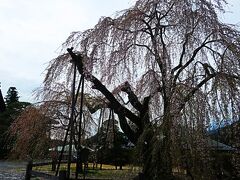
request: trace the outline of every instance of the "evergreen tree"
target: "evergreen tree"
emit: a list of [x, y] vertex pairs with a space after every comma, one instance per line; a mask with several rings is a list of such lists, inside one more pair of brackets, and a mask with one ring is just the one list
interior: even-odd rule
[[19, 100], [18, 92], [16, 88], [17, 87], [10, 87], [7, 92], [7, 94], [5, 98], [7, 105], [11, 104], [12, 103], [18, 102]]
[[0, 114], [0, 158], [6, 158], [8, 154], [12, 148], [14, 142], [12, 138], [10, 141], [8, 134], [8, 130], [10, 126], [13, 122], [28, 105], [30, 105], [30, 103], [28, 102], [19, 102], [19, 98], [17, 89], [15, 88], [17, 87], [10, 87], [8, 91], [7, 90], [7, 95], [5, 96], [6, 106], [7, 106], [5, 111]]
[[4, 100], [2, 94], [2, 93], [0, 88], [0, 113], [5, 111], [6, 108]]

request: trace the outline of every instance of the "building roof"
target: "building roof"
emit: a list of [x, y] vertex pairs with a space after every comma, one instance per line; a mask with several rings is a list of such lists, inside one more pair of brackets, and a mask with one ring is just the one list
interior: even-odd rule
[[[51, 148], [50, 147], [49, 151], [56, 151], [61, 152], [61, 151], [63, 147], [64, 146], [59, 146]], [[66, 145], [64, 148], [64, 152], [68, 152], [69, 150], [69, 145]], [[94, 150], [90, 148], [82, 145], [81, 144], [81, 148], [84, 149], [85, 148], [91, 150], [89, 151], [93, 151]], [[76, 147], [75, 149], [75, 145], [72, 145], [72, 152], [77, 152]]]

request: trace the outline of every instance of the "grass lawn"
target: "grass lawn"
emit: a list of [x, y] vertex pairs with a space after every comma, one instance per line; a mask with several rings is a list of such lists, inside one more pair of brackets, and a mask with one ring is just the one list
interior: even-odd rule
[[[122, 179], [131, 179], [137, 175], [141, 170], [141, 168], [134, 166], [123, 166], [123, 170], [115, 170], [115, 166], [111, 165], [103, 164], [102, 166], [102, 170], [99, 169], [100, 165], [101, 164], [98, 164], [98, 168], [93, 169], [91, 163], [89, 163], [88, 166], [89, 167], [86, 171], [86, 178], [90, 178], [95, 179], [93, 178], [106, 179], [117, 179], [115, 180]], [[36, 171], [46, 172], [46, 173], [54, 175], [56, 173], [52, 171], [51, 170], [51, 166], [49, 165], [45, 165], [47, 166], [35, 167], [32, 169]], [[74, 164], [71, 164], [71, 168], [72, 176], [75, 177], [75, 172], [76, 164], [72, 163]], [[66, 170], [67, 168], [67, 164], [62, 164], [61, 163], [60, 170]], [[79, 177], [83, 177], [83, 174], [80, 174]]]

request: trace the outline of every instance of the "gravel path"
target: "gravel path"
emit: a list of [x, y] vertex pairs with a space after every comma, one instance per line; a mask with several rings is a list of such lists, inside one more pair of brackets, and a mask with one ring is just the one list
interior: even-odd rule
[[24, 179], [25, 176], [26, 162], [14, 162], [4, 161], [0, 161], [0, 180], [20, 180]]

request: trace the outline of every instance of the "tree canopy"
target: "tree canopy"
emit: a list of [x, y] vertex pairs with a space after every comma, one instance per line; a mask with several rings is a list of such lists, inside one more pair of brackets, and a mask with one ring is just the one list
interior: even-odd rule
[[[127, 80], [132, 86], [136, 88], [135, 93], [143, 98], [149, 95], [153, 96], [152, 103], [157, 104], [155, 111], [161, 117], [164, 112], [164, 102], [171, 100], [176, 114], [181, 111], [190, 100], [194, 100], [193, 95], [202, 97], [194, 99], [200, 101], [205, 99], [204, 94], [209, 96], [213, 106], [210, 107], [214, 112], [219, 111], [218, 106], [223, 107], [224, 102], [219, 99], [227, 100], [232, 103], [232, 108], [226, 108], [222, 111], [225, 116], [232, 115], [232, 119], [236, 120], [237, 103], [239, 86], [239, 33], [233, 26], [224, 24], [218, 19], [217, 12], [223, 12], [224, 1], [213, 1], [213, 3], [205, 0], [197, 1], [161, 1], [151, 0], [153, 1], [140, 0], [132, 7], [118, 14], [115, 18], [105, 17], [101, 18], [98, 24], [92, 29], [87, 30], [83, 32], [73, 32], [69, 37], [63, 47], [74, 46], [75, 50], [81, 52], [84, 58], [84, 72], [94, 74], [100, 77], [102, 83], [111, 83], [110, 90]], [[66, 76], [70, 79], [71, 67], [68, 54], [63, 54], [51, 62], [48, 73], [45, 80], [45, 87], [52, 86], [51, 82], [55, 81], [66, 72]], [[220, 113], [214, 113], [215, 118], [221, 119]], [[233, 113], [229, 112], [231, 109]]]
[[30, 105], [30, 103], [28, 102], [20, 102], [18, 98], [18, 92], [16, 88], [17, 87], [10, 87], [8, 91], [6, 97], [5, 95], [6, 105], [7, 105], [5, 111], [0, 114], [0, 153], [0, 158], [6, 158], [9, 154], [13, 146], [14, 142], [14, 141], [9, 135], [9, 129], [12, 124], [15, 120], [22, 112], [26, 107]]
[[[104, 17], [91, 29], [81, 32], [72, 32], [63, 45], [63, 54], [50, 62], [44, 82], [42, 97], [46, 99], [51, 99], [50, 90], [60, 91], [56, 85], [60, 83], [70, 86], [73, 69], [71, 61], [76, 64], [80, 75], [84, 75], [89, 82], [88, 89], [91, 93], [102, 96], [106, 103], [118, 116], [122, 130], [134, 144], [142, 142], [142, 155], [145, 162], [143, 170], [147, 178], [170, 177], [173, 166], [178, 166], [187, 149], [193, 150], [187, 155], [193, 166], [190, 170], [197, 178], [201, 176], [209, 177], [210, 172], [203, 175], [201, 171], [208, 172], [208, 167], [204, 166], [208, 150], [207, 139], [207, 131], [213, 120], [220, 121], [224, 118], [234, 122], [239, 120], [240, 84], [240, 61], [239, 57], [240, 47], [240, 33], [235, 26], [223, 23], [218, 17], [218, 13], [224, 13], [224, 7], [227, 3], [223, 0], [201, 0], [197, 1], [187, 0], [137, 0], [135, 5], [119, 13], [114, 17]], [[195, 158], [197, 153], [200, 158]], [[69, 48], [66, 54], [65, 48]], [[203, 169], [199, 170], [200, 165]]]

